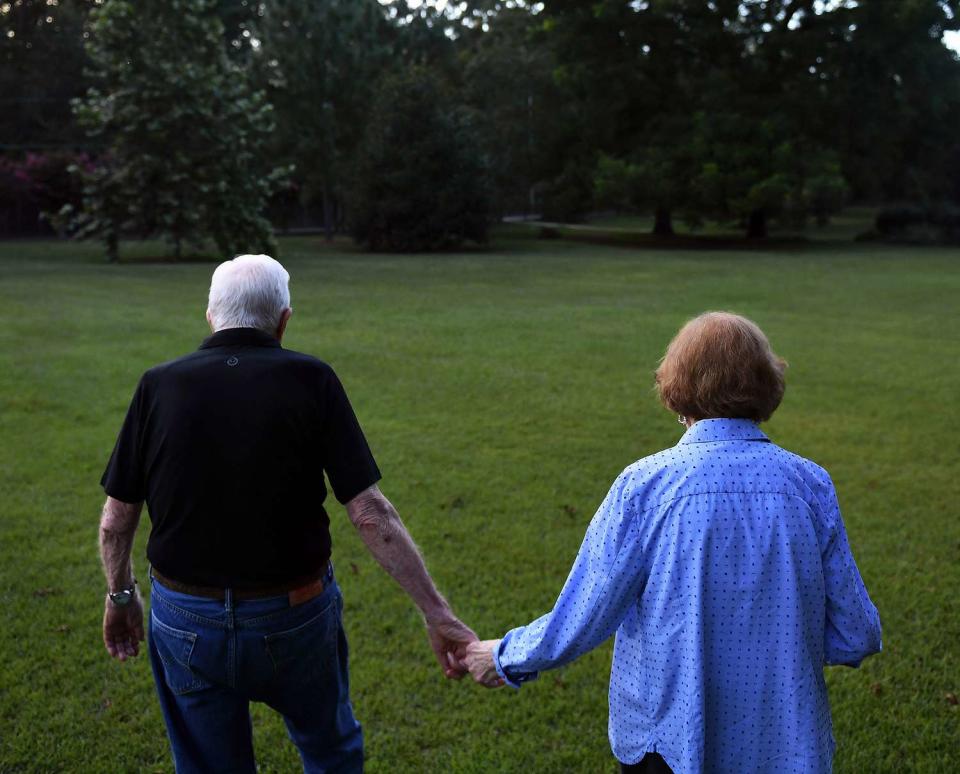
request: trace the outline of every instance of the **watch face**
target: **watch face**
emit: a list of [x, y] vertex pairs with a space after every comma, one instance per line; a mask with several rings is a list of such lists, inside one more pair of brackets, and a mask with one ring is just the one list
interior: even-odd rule
[[115, 605], [123, 607], [129, 604], [133, 596], [133, 592], [129, 590], [123, 590], [121, 591], [109, 594], [111, 600]]

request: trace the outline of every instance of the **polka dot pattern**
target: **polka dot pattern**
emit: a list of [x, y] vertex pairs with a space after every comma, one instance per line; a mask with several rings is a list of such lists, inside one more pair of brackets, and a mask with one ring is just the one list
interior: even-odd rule
[[648, 752], [659, 752], [675, 772], [830, 772], [834, 748], [823, 665], [858, 665], [863, 658], [880, 650], [880, 621], [851, 555], [832, 482], [824, 469], [773, 444], [755, 424], [747, 420], [715, 419], [698, 421], [675, 446], [632, 464], [618, 477], [590, 524], [567, 581], [552, 611], [528, 625], [508, 632], [495, 656], [499, 672], [515, 687], [594, 648], [616, 632], [610, 688], [609, 736], [615, 757], [625, 763], [636, 763]]

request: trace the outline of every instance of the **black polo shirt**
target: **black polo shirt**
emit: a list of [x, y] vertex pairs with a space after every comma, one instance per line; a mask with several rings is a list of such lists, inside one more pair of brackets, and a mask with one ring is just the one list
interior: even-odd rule
[[244, 588], [292, 582], [312, 576], [327, 563], [331, 551], [324, 471], [338, 500], [343, 504], [380, 479], [379, 471], [341, 383], [330, 366], [313, 357], [284, 349], [274, 337], [255, 329], [225, 329], [206, 339], [198, 351], [147, 371], [141, 378], [101, 483], [108, 495], [128, 503], [146, 501], [152, 524], [147, 550], [148, 559], [162, 574], [187, 584]]

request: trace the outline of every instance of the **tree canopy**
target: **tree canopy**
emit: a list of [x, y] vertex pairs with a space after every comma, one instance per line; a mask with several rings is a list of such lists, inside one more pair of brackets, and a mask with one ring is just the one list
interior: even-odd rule
[[262, 93], [252, 90], [246, 71], [228, 60], [223, 43], [223, 26], [210, 0], [110, 0], [93, 14], [88, 53], [92, 61], [93, 83], [76, 108], [78, 124], [104, 149], [97, 165], [85, 174], [84, 206], [74, 222], [81, 234], [102, 236], [114, 254], [119, 233], [158, 235], [170, 240], [178, 258], [185, 243], [198, 244], [211, 237], [222, 253], [273, 251], [275, 245], [270, 224], [261, 213], [281, 171], [265, 163], [264, 144], [272, 129], [271, 108]]
[[[669, 237], [678, 218], [694, 225], [711, 219], [740, 224], [749, 235], [762, 237], [771, 221], [824, 221], [847, 201], [906, 202], [932, 212], [960, 202], [960, 58], [943, 44], [945, 33], [960, 29], [960, 4], [955, 0], [907, 0], [897, 3], [806, 0], [542, 0], [474, 0], [443, 6], [406, 0], [172, 0], [102, 0], [24, 0], [0, 5], [0, 99], [18, 109], [0, 111], [0, 152], [6, 156], [0, 175], [0, 203], [23, 193], [48, 203], [23, 169], [42, 169], [51, 181], [68, 162], [87, 170], [84, 233], [163, 233], [174, 243], [210, 235], [223, 247], [267, 240], [267, 198], [276, 223], [292, 205], [318, 215], [328, 237], [365, 221], [370, 211], [353, 209], [388, 178], [395, 183], [411, 173], [409, 148], [376, 138], [385, 116], [411, 121], [408, 142], [463, 169], [467, 155], [482, 186], [469, 192], [483, 218], [528, 213], [554, 220], [579, 220], [598, 208], [652, 213], [656, 233]], [[386, 93], [391, 84], [410, 86], [411, 68], [430, 78], [432, 124]], [[420, 137], [440, 123], [460, 138]], [[449, 223], [448, 234], [475, 233], [473, 224]], [[274, 168], [288, 170], [290, 184], [278, 190]], [[81, 108], [71, 117], [69, 100], [85, 93]], [[409, 218], [429, 216], [411, 201]], [[424, 175], [435, 161], [421, 158]]]
[[386, 79], [377, 94], [354, 172], [351, 201], [353, 233], [357, 241], [371, 249], [406, 252], [456, 247], [465, 240], [485, 241], [488, 216], [486, 167], [482, 156], [477, 152], [478, 141], [469, 112], [459, 107], [438, 77], [422, 66], [415, 66]]

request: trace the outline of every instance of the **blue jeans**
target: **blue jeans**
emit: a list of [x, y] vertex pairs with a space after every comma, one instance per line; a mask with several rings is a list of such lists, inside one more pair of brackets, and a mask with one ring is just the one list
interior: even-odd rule
[[342, 597], [331, 572], [328, 585], [320, 596], [291, 608], [286, 596], [234, 602], [229, 590], [225, 600], [213, 600], [172, 591], [154, 580], [152, 584], [148, 650], [177, 772], [256, 772], [248, 702], [261, 701], [281, 713], [301, 756], [305, 772], [361, 772], [363, 768], [363, 738], [349, 699], [347, 645], [341, 622]]

